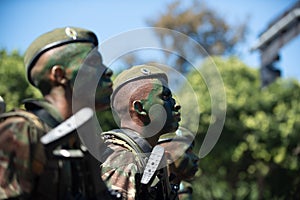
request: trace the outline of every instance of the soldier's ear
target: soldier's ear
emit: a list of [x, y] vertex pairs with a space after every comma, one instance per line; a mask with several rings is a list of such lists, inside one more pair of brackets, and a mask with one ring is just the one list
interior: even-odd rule
[[65, 79], [66, 79], [65, 75], [65, 71], [63, 67], [59, 65], [56, 65], [51, 68], [50, 77], [51, 80], [58, 83], [63, 84], [65, 83]]
[[142, 102], [140, 100], [137, 100], [133, 101], [133, 107], [136, 112], [141, 115], [145, 115], [143, 116], [147, 115], [147, 112], [144, 110]]

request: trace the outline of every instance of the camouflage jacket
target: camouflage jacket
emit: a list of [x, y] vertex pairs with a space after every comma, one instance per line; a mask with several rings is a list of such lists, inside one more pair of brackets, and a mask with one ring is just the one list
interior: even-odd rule
[[[150, 155], [152, 148], [146, 140], [138, 136], [138, 134], [130, 130], [126, 129], [118, 130], [120, 129], [102, 133], [103, 138], [108, 148], [104, 154], [106, 159], [101, 165], [101, 175], [103, 180], [110, 190], [115, 190], [121, 193], [124, 200], [137, 200], [144, 199], [142, 200], [159, 199], [163, 200], [166, 199], [177, 199], [177, 195], [171, 195], [171, 187], [168, 181], [166, 185], [161, 185], [162, 179], [168, 180], [168, 175], [166, 171], [161, 169], [156, 171], [156, 176], [154, 176], [149, 184], [145, 185], [140, 183], [143, 171], [148, 157], [143, 155]], [[132, 137], [128, 137], [129, 131], [131, 135], [135, 135]]]
[[[29, 198], [34, 193], [38, 193], [39, 188], [37, 185], [37, 180], [40, 186], [43, 182], [47, 182], [48, 185], [55, 181], [55, 177], [52, 173], [52, 179], [47, 176], [44, 179], [40, 178], [42, 174], [47, 172], [44, 167], [57, 167], [56, 163], [50, 163], [46, 166], [46, 157], [43, 145], [39, 141], [40, 137], [46, 133], [51, 129], [50, 126], [34, 114], [25, 110], [17, 109], [10, 112], [4, 113], [0, 115], [0, 199], [22, 196], [22, 198]], [[48, 103], [43, 101], [34, 101], [40, 106], [44, 106], [46, 110], [53, 109]], [[61, 118], [55, 110], [48, 111], [55, 119], [61, 121]], [[26, 105], [30, 107], [34, 106], [29, 100]], [[56, 112], [56, 116], [52, 115]], [[50, 190], [46, 192], [54, 192]]]

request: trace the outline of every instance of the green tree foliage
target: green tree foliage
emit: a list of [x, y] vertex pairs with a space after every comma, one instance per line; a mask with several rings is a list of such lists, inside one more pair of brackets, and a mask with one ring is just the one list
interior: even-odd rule
[[[231, 54], [238, 43], [244, 41], [247, 27], [245, 23], [233, 25], [226, 21], [224, 17], [217, 11], [206, 6], [204, 2], [195, 0], [188, 6], [185, 1], [181, 1], [177, 0], [169, 4], [166, 11], [162, 14], [157, 16], [157, 17], [147, 21], [149, 26], [166, 28], [177, 31], [186, 35], [197, 42], [206, 50], [209, 55], [225, 55]], [[177, 34], [173, 35], [168, 32], [164, 32], [158, 31], [157, 34], [163, 46], [167, 49], [175, 49], [184, 57], [198, 57], [200, 53], [191, 51], [189, 48], [185, 48], [187, 45], [187, 41], [183, 39], [178, 39]], [[188, 70], [183, 68], [188, 66], [187, 62], [182, 58], [177, 58], [176, 60], [177, 66], [181, 66], [180, 72], [185, 72]]]
[[[226, 121], [220, 137], [214, 149], [205, 157], [200, 160], [200, 170], [195, 180], [194, 195], [194, 199], [300, 199], [300, 164], [299, 160], [300, 154], [300, 85], [298, 81], [292, 80], [279, 80], [262, 90], [260, 89], [259, 74], [258, 70], [248, 67], [236, 58], [223, 59], [219, 58], [213, 58], [220, 72], [225, 86], [227, 106]], [[198, 134], [196, 140], [198, 150], [210, 123], [211, 111], [211, 100], [205, 83], [197, 71], [189, 73], [188, 79], [194, 87], [195, 92], [198, 96], [201, 110], [201, 115]], [[210, 64], [203, 64], [200, 69], [209, 71], [211, 68]]]
[[26, 98], [41, 97], [41, 96], [38, 90], [31, 86], [29, 84], [26, 79], [25, 74], [25, 70], [23, 62], [23, 57], [17, 51], [13, 51], [13, 52], [9, 54], [4, 50], [0, 50], [0, 94], [4, 99], [7, 105], [7, 110], [9, 110], [20, 105], [22, 100]]

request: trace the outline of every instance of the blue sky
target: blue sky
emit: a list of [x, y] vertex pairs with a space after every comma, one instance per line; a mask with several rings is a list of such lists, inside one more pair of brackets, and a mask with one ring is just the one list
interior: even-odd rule
[[[10, 52], [16, 48], [22, 54], [32, 41], [38, 36], [43, 33], [58, 27], [69, 26], [75, 26], [87, 28], [95, 31], [101, 42], [116, 35], [130, 30], [147, 26], [145, 21], [157, 16], [166, 10], [166, 5], [173, 0], [154, 0], [150, 1], [132, 0], [123, 1], [111, 0], [110, 1], [98, 0], [0, 0], [0, 25], [1, 29], [0, 34], [0, 48], [3, 48]], [[254, 0], [250, 1], [230, 0], [207, 0], [206, 4], [210, 7], [214, 8], [220, 15], [225, 17], [231, 23], [247, 21], [250, 29], [246, 40], [240, 47], [238, 54], [243, 61], [248, 65], [252, 67], [259, 67], [259, 52], [250, 53], [249, 50], [259, 35], [273, 18], [280, 14], [287, 8], [296, 2], [296, 0]], [[300, 51], [300, 35], [280, 50], [281, 60], [280, 64], [284, 78], [296, 78], [300, 81], [300, 70], [297, 59]]]

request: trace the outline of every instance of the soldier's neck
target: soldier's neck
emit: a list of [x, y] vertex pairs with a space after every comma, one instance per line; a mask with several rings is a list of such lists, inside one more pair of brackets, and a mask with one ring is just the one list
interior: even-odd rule
[[68, 94], [61, 88], [57, 88], [52, 90], [51, 91], [48, 95], [46, 95], [43, 97], [55, 107], [57, 108], [63, 118], [64, 119], [65, 119], [69, 118], [72, 114], [72, 99], [69, 94]]
[[135, 123], [131, 121], [127, 122], [121, 121], [121, 128], [125, 128], [130, 129], [136, 132], [141, 136], [153, 147], [157, 144], [160, 135], [161, 134], [154, 129], [151, 129], [148, 127], [138, 125]]
[[156, 146], [158, 141], [159, 137], [158, 135], [154, 135], [154, 136], [147, 138], [147, 140], [152, 147]]

